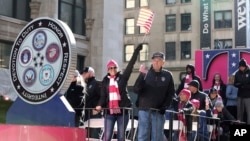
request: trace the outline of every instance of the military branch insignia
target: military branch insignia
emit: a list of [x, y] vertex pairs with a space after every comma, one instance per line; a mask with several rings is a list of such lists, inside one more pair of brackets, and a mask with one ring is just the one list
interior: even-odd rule
[[66, 24], [59, 20], [48, 18], [39, 18], [34, 20], [27, 24], [19, 34], [14, 43], [13, 46], [10, 58], [10, 71], [12, 84], [20, 98], [29, 103], [34, 104], [39, 104], [47, 101], [50, 99], [62, 89], [62, 87], [67, 87], [64, 81], [69, 81], [68, 73], [72, 71], [75, 66], [71, 66], [77, 63], [72, 63], [72, 61], [76, 61], [76, 59], [72, 59], [72, 49], [76, 48], [75, 45], [75, 40], [73, 34], [67, 26]]

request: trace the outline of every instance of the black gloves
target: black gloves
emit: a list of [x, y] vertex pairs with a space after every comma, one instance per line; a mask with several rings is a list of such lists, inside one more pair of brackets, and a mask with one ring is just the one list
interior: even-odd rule
[[164, 113], [165, 115], [166, 108], [164, 107], [159, 109], [159, 113], [163, 115]]
[[135, 50], [139, 51], [142, 50], [143, 46], [143, 43], [140, 43], [136, 48]]

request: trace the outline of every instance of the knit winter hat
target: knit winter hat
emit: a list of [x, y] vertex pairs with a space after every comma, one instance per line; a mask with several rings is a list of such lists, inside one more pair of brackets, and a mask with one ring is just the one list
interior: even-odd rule
[[84, 73], [90, 72], [94, 73], [95, 72], [93, 68], [89, 66], [90, 67], [86, 67], [83, 69], [81, 74]]
[[224, 107], [224, 105], [222, 101], [223, 100], [217, 100], [215, 103], [215, 107]]
[[186, 95], [188, 99], [189, 100], [191, 96], [191, 94], [190, 90], [186, 89], [182, 89], [180, 93], [181, 94]]
[[209, 94], [211, 94], [214, 93], [212, 94], [216, 93], [217, 95], [218, 91], [218, 90], [214, 88], [211, 88], [209, 92]]
[[247, 67], [247, 63], [245, 59], [242, 58], [239, 63], [239, 67], [244, 66], [242, 67]]
[[80, 76], [80, 74], [78, 70], [75, 70], [74, 75], [76, 77]]
[[199, 85], [200, 85], [198, 81], [197, 80], [193, 80], [189, 83], [187, 84], [190, 86], [192, 86], [197, 88], [198, 89], [199, 89]]
[[200, 106], [200, 101], [196, 99], [192, 99], [191, 102], [198, 110]]
[[110, 60], [107, 64], [107, 69], [109, 69], [111, 67], [118, 67], [118, 65], [116, 61], [112, 60]]

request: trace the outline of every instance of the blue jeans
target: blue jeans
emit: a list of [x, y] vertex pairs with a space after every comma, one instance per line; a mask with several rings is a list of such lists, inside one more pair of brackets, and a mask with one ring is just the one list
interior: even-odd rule
[[162, 141], [163, 139], [163, 132], [165, 119], [164, 115], [161, 114], [157, 111], [143, 110], [139, 110], [138, 115], [139, 120], [138, 135], [138, 141]]
[[128, 114], [122, 115], [114, 115], [106, 114], [105, 116], [104, 127], [105, 125], [104, 134], [103, 141], [110, 141], [112, 138], [114, 127], [117, 120], [117, 140], [120, 141], [124, 141], [125, 139], [125, 133], [126, 129], [129, 119], [129, 118]]

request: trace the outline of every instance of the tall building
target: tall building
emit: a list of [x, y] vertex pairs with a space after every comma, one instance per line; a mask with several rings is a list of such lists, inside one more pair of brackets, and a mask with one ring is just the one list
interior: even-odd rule
[[144, 49], [141, 53], [139, 59], [139, 63], [144, 63], [149, 66], [151, 57], [153, 52], [160, 51], [164, 52], [166, 55], [166, 63], [165, 67], [173, 73], [176, 86], [180, 83], [180, 79], [183, 75], [185, 71], [185, 66], [188, 64], [194, 64], [196, 59], [202, 59], [200, 58], [195, 58], [195, 50], [202, 50], [227, 49], [241, 48], [245, 48], [249, 47], [247, 37], [250, 28], [246, 26], [249, 21], [246, 17], [249, 17], [249, 1], [217, 0], [163, 0], [159, 1], [147, 0], [125, 0], [125, 6], [124, 13], [125, 17], [124, 22], [124, 60], [127, 61], [131, 57], [131, 53], [134, 47], [144, 38], [145, 32], [141, 27], [136, 26], [137, 18], [138, 20], [139, 9], [143, 8], [147, 8], [153, 11], [155, 15], [150, 32], [146, 37]]

